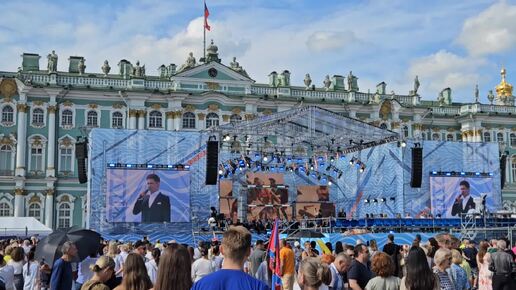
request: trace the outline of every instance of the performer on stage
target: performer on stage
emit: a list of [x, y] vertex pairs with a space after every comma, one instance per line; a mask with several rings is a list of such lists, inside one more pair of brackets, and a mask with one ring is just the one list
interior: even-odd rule
[[142, 222], [145, 223], [170, 222], [171, 214], [171, 206], [169, 197], [160, 191], [160, 179], [158, 175], [154, 174], [149, 174], [146, 179], [147, 183], [147, 189], [140, 193], [139, 197], [133, 207], [133, 214], [136, 215], [140, 213], [142, 214]]
[[474, 209], [475, 209], [475, 204], [473, 198], [470, 194], [470, 185], [468, 181], [464, 180], [459, 183], [460, 189], [460, 193], [458, 197], [456, 198], [452, 208], [451, 216], [460, 216], [460, 214], [468, 213], [469, 210]]

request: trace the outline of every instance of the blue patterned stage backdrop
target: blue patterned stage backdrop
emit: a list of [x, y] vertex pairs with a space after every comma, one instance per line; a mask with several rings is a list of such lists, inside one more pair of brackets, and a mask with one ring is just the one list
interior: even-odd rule
[[485, 197], [486, 210], [491, 211], [496, 210], [496, 202], [493, 193], [493, 178], [469, 178], [453, 176], [430, 176], [430, 185], [432, 212], [434, 216], [438, 214], [445, 218], [460, 217], [460, 215], [472, 211], [479, 211], [483, 197]]
[[[108, 221], [113, 222], [143, 222], [147, 223], [158, 222], [190, 222], [190, 171], [163, 170], [128, 169], [124, 168], [111, 168], [107, 170], [107, 189], [106, 208], [108, 212]], [[159, 182], [154, 181], [153, 176], [158, 176]], [[154, 191], [151, 187], [156, 187]]]

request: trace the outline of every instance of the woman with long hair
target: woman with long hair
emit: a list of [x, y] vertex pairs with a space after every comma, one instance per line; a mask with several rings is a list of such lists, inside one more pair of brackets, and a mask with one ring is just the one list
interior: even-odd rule
[[16, 290], [23, 290], [24, 284], [23, 273], [23, 268], [25, 255], [24, 251], [22, 247], [15, 247], [12, 252], [11, 255], [11, 259], [7, 264], [14, 268], [14, 283]]
[[398, 290], [400, 286], [400, 278], [393, 276], [394, 270], [394, 264], [390, 256], [383, 252], [377, 252], [375, 256], [372, 259], [371, 267], [373, 272], [376, 276], [367, 283], [365, 290]]
[[172, 247], [167, 247], [164, 251], [160, 258], [158, 270], [157, 279], [153, 289], [156, 290], [188, 290], [192, 287], [191, 270], [191, 266], [192, 264], [190, 255], [188, 251], [184, 246], [179, 245]]
[[344, 250], [343, 246], [341, 241], [337, 241], [335, 245], [335, 249], [334, 254], [337, 255], [341, 252], [345, 251]]
[[156, 282], [159, 262], [161, 251], [157, 248], [153, 248], [151, 252], [152, 259], [145, 263], [146, 268], [150, 279], [153, 284]]
[[377, 241], [374, 239], [373, 239], [369, 241], [369, 246], [370, 256], [371, 260], [378, 252], [378, 248]]
[[129, 253], [123, 267], [123, 275], [122, 284], [115, 288], [115, 290], [147, 290], [152, 288], [152, 283], [149, 278], [147, 272], [143, 258], [139, 255], [135, 253]]
[[425, 253], [422, 248], [416, 247], [412, 247], [409, 251], [406, 260], [406, 275], [402, 279], [400, 283], [400, 290], [439, 290], [439, 283], [436, 276], [433, 274], [431, 269], [428, 265]]
[[36, 289], [38, 278], [39, 280], [39, 265], [34, 259], [35, 255], [35, 251], [31, 250], [27, 255], [27, 262], [23, 267], [23, 276], [24, 284], [23, 289], [26, 290], [32, 290]]
[[489, 265], [491, 261], [491, 257], [489, 251], [488, 253], [489, 247], [489, 243], [486, 241], [481, 241], [479, 247], [479, 251], [477, 255], [477, 263], [479, 271], [478, 284], [478, 290], [492, 290], [492, 279], [493, 273], [489, 269]]

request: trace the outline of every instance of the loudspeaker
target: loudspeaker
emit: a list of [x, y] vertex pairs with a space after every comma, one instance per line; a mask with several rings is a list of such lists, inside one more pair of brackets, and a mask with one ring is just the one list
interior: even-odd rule
[[205, 184], [208, 185], [216, 185], [218, 177], [218, 158], [219, 142], [217, 141], [208, 141], [207, 143], [206, 166], [206, 180]]
[[86, 161], [87, 156], [88, 152], [87, 147], [87, 142], [79, 142], [75, 144], [75, 156], [77, 160], [78, 171], [78, 175], [79, 183], [83, 184], [87, 182], [88, 178], [87, 174]]
[[416, 188], [420, 188], [421, 186], [422, 177], [423, 161], [423, 149], [421, 148], [412, 148], [412, 160], [411, 177], [410, 186]]
[[503, 189], [505, 185], [506, 177], [506, 167], [507, 155], [503, 154], [500, 158], [500, 169], [501, 185], [501, 189]]

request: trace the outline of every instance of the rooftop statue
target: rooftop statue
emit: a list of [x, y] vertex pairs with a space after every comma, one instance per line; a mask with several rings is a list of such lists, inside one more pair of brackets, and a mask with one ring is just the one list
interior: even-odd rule
[[58, 57], [54, 50], [52, 50], [52, 53], [47, 55], [48, 62], [47, 69], [49, 73], [58, 71], [57, 70], [57, 67]]
[[230, 68], [237, 72], [246, 75], [244, 76], [248, 76], [246, 71], [244, 70], [242, 66], [241, 67], [238, 61], [237, 63], [236, 57], [233, 57], [233, 61], [230, 64]]
[[133, 76], [136, 77], [144, 77], [145, 75], [145, 65], [141, 67], [139, 60], [138, 62], [137, 60], [136, 65], [133, 69]]
[[414, 82], [413, 95], [417, 95], [419, 87], [420, 87], [420, 83], [417, 74], [414, 80]]
[[312, 81], [310, 75], [311, 74], [306, 74], [304, 80], [304, 82], [306, 90], [310, 89], [310, 88]]
[[479, 92], [478, 83], [475, 88], [475, 103], [479, 103]]
[[357, 91], [359, 90], [358, 86], [357, 77], [352, 74], [352, 72], [351, 70], [347, 78], [348, 86], [348, 90], [351, 91]]
[[196, 66], [196, 60], [194, 56], [193, 57], [193, 52], [190, 52], [188, 57], [185, 63], [180, 67], [179, 71], [182, 71], [187, 69], [192, 68]]
[[85, 67], [86, 69], [85, 60], [84, 58], [81, 58], [78, 64], [78, 70], [80, 75], [81, 73], [81, 75], [85, 73]]
[[101, 69], [105, 76], [107, 76], [109, 73], [111, 68], [108, 62], [108, 60], [105, 60], [103, 66], [102, 65]]
[[326, 75], [325, 80], [324, 78], [323, 84], [326, 90], [328, 91], [330, 89], [331, 81], [329, 75]]
[[488, 94], [487, 98], [491, 105], [493, 105], [493, 100], [494, 102], [495, 97], [493, 93], [493, 90], [489, 90], [489, 94]]

